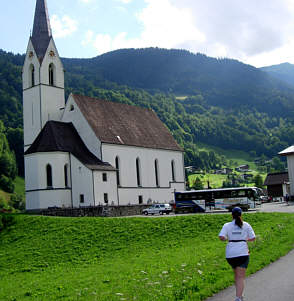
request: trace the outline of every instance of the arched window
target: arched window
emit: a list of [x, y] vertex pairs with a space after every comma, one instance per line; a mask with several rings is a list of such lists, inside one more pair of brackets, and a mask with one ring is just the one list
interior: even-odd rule
[[175, 163], [173, 159], [171, 162], [172, 177], [172, 182], [175, 182], [176, 181], [175, 176]]
[[51, 187], [53, 186], [52, 183], [52, 168], [50, 164], [47, 164], [46, 168], [47, 182], [47, 187]]
[[54, 79], [55, 73], [55, 67], [53, 63], [52, 62], [49, 66], [49, 84], [50, 86], [54, 86], [55, 78]]
[[66, 187], [70, 186], [68, 184], [68, 164], [64, 165], [64, 177], [65, 187]]
[[142, 186], [141, 179], [141, 175], [140, 164], [140, 160], [138, 157], [136, 160], [136, 168], [137, 180], [137, 184], [140, 188]]
[[31, 64], [30, 67], [30, 73], [29, 71], [30, 75], [30, 85], [31, 87], [35, 86], [35, 69], [33, 64]]
[[117, 181], [117, 185], [120, 186], [120, 161], [118, 155], [115, 159], [115, 165], [117, 172], [116, 170]]
[[156, 185], [157, 187], [161, 186], [159, 184], [159, 171], [158, 164], [158, 160], [156, 159], [154, 163], [155, 173], [155, 179]]

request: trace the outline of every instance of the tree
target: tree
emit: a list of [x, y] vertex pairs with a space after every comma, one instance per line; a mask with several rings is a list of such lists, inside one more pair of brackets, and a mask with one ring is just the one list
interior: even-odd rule
[[202, 182], [200, 178], [198, 177], [197, 176], [193, 184], [193, 188], [196, 190], [200, 190], [204, 188], [202, 187], [204, 187]]
[[254, 182], [256, 187], [261, 188], [263, 187], [263, 180], [261, 175], [259, 174], [257, 174], [254, 178]]

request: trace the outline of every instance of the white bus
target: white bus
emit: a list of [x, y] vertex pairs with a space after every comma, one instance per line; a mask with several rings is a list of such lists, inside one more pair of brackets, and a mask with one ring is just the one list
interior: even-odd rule
[[230, 211], [235, 207], [238, 206], [242, 208], [242, 210], [247, 211], [248, 209], [252, 209], [261, 204], [260, 197], [261, 193], [261, 189], [254, 187], [238, 187], [234, 188], [222, 188], [216, 189], [196, 190], [180, 192], [175, 192], [175, 205], [174, 207], [175, 213], [184, 212], [204, 212], [208, 209], [226, 209]]

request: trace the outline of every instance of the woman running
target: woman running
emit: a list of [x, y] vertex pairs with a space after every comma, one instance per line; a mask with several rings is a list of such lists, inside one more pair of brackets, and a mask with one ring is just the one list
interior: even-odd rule
[[240, 207], [235, 207], [232, 211], [232, 215], [233, 221], [225, 224], [219, 234], [219, 238], [223, 241], [228, 240], [228, 243], [226, 247], [226, 258], [228, 262], [232, 267], [234, 271], [236, 291], [236, 297], [235, 301], [243, 301], [243, 294], [246, 271], [249, 261], [249, 251], [247, 241], [255, 241], [255, 234], [251, 226], [247, 222], [243, 222], [241, 215], [242, 215], [242, 211]]

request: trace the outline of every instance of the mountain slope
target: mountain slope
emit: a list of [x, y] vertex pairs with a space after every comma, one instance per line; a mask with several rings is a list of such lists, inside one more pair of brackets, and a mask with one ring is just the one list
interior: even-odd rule
[[289, 63], [281, 63], [283, 64], [274, 65], [260, 68], [261, 70], [266, 72], [273, 77], [279, 80], [283, 81], [293, 88], [294, 88], [294, 65]]
[[[180, 145], [184, 147], [186, 155], [186, 164], [192, 164], [200, 167], [211, 168], [222, 162], [214, 153], [209, 154], [197, 151], [197, 144], [201, 142], [226, 149], [233, 149], [272, 156], [294, 142], [294, 90], [286, 84], [272, 77], [265, 72], [235, 60], [210, 58], [201, 54], [196, 55], [182, 50], [169, 50], [153, 48], [147, 49], [132, 49], [115, 51], [90, 59], [62, 59], [66, 70], [65, 77], [66, 95], [71, 92], [144, 107], [152, 108], [169, 129]], [[7, 127], [16, 128], [22, 126], [22, 109], [21, 68], [24, 56], [4, 52], [0, 50], [0, 92], [5, 96], [0, 99], [0, 117]], [[185, 97], [176, 98], [177, 94]]]
[[160, 91], [164, 93], [172, 93], [178, 95], [192, 95], [203, 94], [208, 104], [228, 108], [237, 108], [246, 105], [275, 115], [290, 116], [290, 112], [294, 113], [294, 99], [293, 94], [294, 90], [284, 83], [273, 78], [263, 71], [235, 60], [210, 58], [202, 54], [193, 54], [184, 50], [170, 50], [153, 48], [145, 49], [126, 49], [114, 51], [91, 59], [64, 59], [65, 68], [69, 73], [82, 75], [86, 79], [97, 85], [101, 84], [101, 79], [135, 88], [140, 88], [150, 91]]

